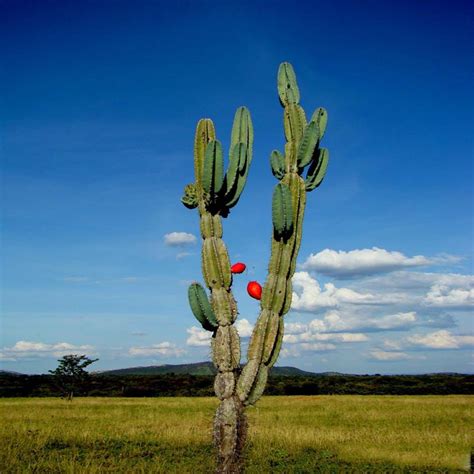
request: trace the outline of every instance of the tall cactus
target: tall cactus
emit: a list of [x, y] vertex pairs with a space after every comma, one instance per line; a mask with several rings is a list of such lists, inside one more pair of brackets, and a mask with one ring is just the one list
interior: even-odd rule
[[276, 363], [283, 340], [284, 328], [283, 316], [290, 310], [292, 294], [291, 282], [301, 241], [306, 194], [320, 185], [326, 172], [329, 155], [327, 150], [319, 146], [326, 127], [327, 111], [318, 107], [308, 123], [304, 111], [299, 104], [300, 96], [293, 67], [288, 63], [281, 63], [278, 73], [278, 92], [284, 111], [284, 128], [286, 140], [284, 155], [276, 150], [271, 153], [270, 162], [273, 175], [279, 180], [272, 197], [272, 215], [273, 227], [268, 275], [262, 292], [260, 312], [249, 343], [246, 365], [240, 368], [240, 339], [233, 325], [237, 316], [237, 305], [231, 290], [232, 278], [229, 257], [223, 240], [221, 217], [227, 217], [231, 208], [237, 204], [245, 185], [252, 157], [253, 127], [249, 112], [245, 107], [239, 108], [235, 115], [232, 131], [227, 170], [224, 174], [222, 146], [216, 138], [214, 126], [210, 118], [198, 121], [194, 150], [195, 182], [186, 186], [182, 202], [188, 208], [198, 208], [202, 240], [202, 273], [210, 294], [210, 301], [203, 287], [196, 282], [191, 285], [188, 292], [191, 309], [203, 328], [212, 332], [212, 357], [217, 370], [214, 388], [220, 403], [214, 420], [214, 440], [217, 450], [217, 473], [242, 473], [241, 457], [247, 430], [245, 407], [256, 403], [263, 393], [270, 368]]

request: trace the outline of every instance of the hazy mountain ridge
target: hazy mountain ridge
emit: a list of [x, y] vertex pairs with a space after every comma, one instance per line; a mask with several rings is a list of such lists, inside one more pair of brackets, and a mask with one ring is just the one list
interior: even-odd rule
[[[160, 375], [164, 374], [195, 375], [215, 375], [216, 370], [212, 362], [198, 362], [200, 363], [180, 364], [173, 365], [169, 364], [154, 366], [143, 366], [94, 372], [101, 375]], [[282, 367], [276, 366], [271, 369], [271, 374], [275, 376], [297, 376], [314, 377], [328, 375], [345, 375], [335, 372], [315, 373], [303, 370], [298, 368], [286, 366]]]
[[[140, 375], [168, 375], [172, 374], [179, 375], [208, 376], [212, 376], [216, 374], [216, 370], [212, 362], [208, 361], [185, 364], [169, 364], [145, 366], [141, 366], [90, 372], [91, 375], [137, 376]], [[303, 370], [292, 366], [276, 366], [271, 369], [270, 375], [274, 376], [287, 377], [338, 377], [351, 376], [349, 377], [380, 376], [413, 375], [420, 376], [443, 376], [472, 375], [472, 374], [457, 372], [448, 372], [412, 374], [354, 374], [329, 371], [317, 373]], [[24, 376], [28, 375], [32, 376], [35, 374], [26, 374], [14, 371], [4, 370], [0, 370], [0, 376]]]

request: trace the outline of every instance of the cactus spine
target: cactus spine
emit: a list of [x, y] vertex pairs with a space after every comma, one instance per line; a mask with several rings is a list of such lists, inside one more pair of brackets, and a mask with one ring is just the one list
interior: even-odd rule
[[[300, 94], [292, 65], [283, 62], [279, 68], [277, 85], [280, 101], [284, 109], [283, 120], [286, 142], [283, 154], [276, 150], [271, 153], [270, 160], [272, 173], [279, 181], [274, 190], [272, 201], [272, 215], [273, 227], [268, 275], [262, 291], [260, 314], [249, 342], [246, 365], [240, 369], [240, 339], [233, 325], [237, 316], [237, 305], [231, 290], [232, 278], [228, 253], [222, 238], [222, 217], [226, 217], [239, 200], [245, 184], [252, 159], [253, 127], [249, 112], [244, 106], [236, 111], [232, 129], [228, 166], [225, 174], [222, 147], [216, 138], [214, 126], [210, 119], [201, 119], [197, 125], [194, 148], [195, 182], [186, 186], [182, 202], [188, 208], [198, 208], [202, 241], [202, 271], [205, 283], [211, 293], [209, 300], [203, 287], [197, 283], [191, 284], [188, 293], [191, 309], [202, 326], [213, 333], [211, 344], [213, 361], [218, 371], [214, 385], [215, 392], [220, 401], [214, 421], [214, 441], [218, 451], [217, 460], [217, 473], [242, 473], [241, 455], [246, 436], [247, 425], [244, 408], [257, 402], [264, 391], [269, 371], [278, 358], [284, 335], [283, 317], [291, 307], [292, 289], [291, 280], [296, 268], [296, 261], [301, 242], [303, 219], [307, 193], [320, 185], [326, 173], [329, 155], [327, 149], [318, 147], [327, 126], [327, 112], [322, 108], [316, 109], [308, 123], [300, 103]], [[307, 169], [305, 179], [300, 175]]]

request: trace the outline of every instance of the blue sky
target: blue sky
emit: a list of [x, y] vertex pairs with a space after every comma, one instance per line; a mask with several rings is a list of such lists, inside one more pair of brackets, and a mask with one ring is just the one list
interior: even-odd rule
[[[367, 373], [473, 372], [472, 161], [473, 98], [472, 91], [472, 7], [469, 2], [375, 1], [296, 2], [288, 9], [288, 2], [41, 2], [3, 1], [0, 30], [2, 64], [0, 108], [2, 169], [2, 309], [0, 359], [4, 369], [36, 374], [54, 368], [59, 355], [74, 352], [99, 357], [95, 370], [142, 365], [194, 362], [209, 359], [209, 344], [187, 306], [187, 284], [200, 279], [200, 248], [197, 213], [184, 208], [179, 201], [185, 184], [193, 181], [192, 147], [196, 121], [210, 116], [226, 149], [235, 108], [245, 104], [251, 110], [255, 131], [254, 156], [245, 193], [224, 224], [224, 237], [232, 261], [245, 261], [249, 272], [234, 279], [233, 290], [239, 304], [239, 329], [245, 344], [260, 307], [244, 291], [248, 280], [264, 282], [269, 254], [272, 188], [276, 183], [269, 169], [269, 152], [283, 147], [282, 110], [275, 91], [278, 63], [288, 61], [294, 65], [307, 115], [320, 105], [329, 111], [329, 123], [324, 142], [332, 157], [324, 184], [309, 195], [292, 309], [286, 317], [287, 335], [279, 363], [309, 370]], [[173, 232], [191, 234], [184, 241]]]

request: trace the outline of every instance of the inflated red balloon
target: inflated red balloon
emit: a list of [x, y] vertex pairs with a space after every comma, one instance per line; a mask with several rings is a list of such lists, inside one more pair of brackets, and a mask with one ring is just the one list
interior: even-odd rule
[[259, 300], [261, 299], [262, 289], [261, 285], [257, 282], [256, 281], [252, 281], [248, 283], [247, 287], [247, 291], [250, 296], [255, 299]]
[[231, 272], [235, 274], [239, 274], [245, 271], [246, 267], [246, 265], [245, 264], [241, 262], [238, 262], [231, 266]]

